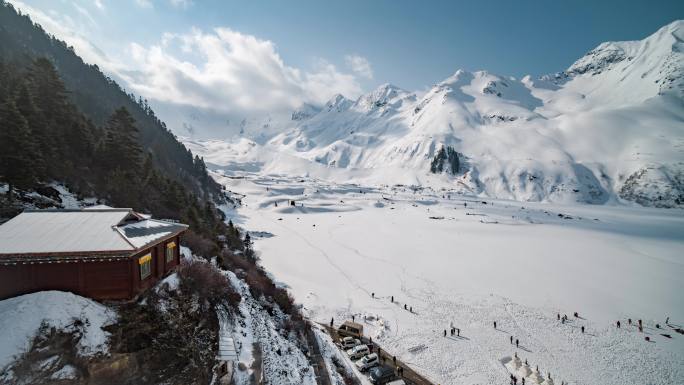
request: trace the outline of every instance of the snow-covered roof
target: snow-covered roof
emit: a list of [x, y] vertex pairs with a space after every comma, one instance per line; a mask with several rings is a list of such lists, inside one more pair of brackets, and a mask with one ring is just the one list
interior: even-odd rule
[[128, 255], [154, 242], [183, 231], [188, 227], [182, 224], [150, 219], [127, 208], [109, 208], [95, 209], [91, 208], [80, 210], [52, 210], [26, 211], [0, 226], [0, 255], [62, 254], [67, 253], [103, 253]]
[[117, 229], [121, 235], [137, 248], [140, 248], [157, 240], [184, 230], [189, 226], [182, 224], [152, 219], [146, 219], [117, 227]]

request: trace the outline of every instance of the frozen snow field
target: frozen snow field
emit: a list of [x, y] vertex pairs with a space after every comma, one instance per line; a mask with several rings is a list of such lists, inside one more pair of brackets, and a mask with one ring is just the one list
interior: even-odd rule
[[[684, 337], [665, 325], [666, 316], [672, 325], [684, 325], [684, 211], [621, 206], [563, 205], [492, 200], [428, 190], [414, 191], [406, 187], [364, 187], [282, 177], [263, 177], [244, 173], [240, 178], [216, 177], [228, 190], [245, 195], [242, 207], [227, 213], [236, 223], [251, 231], [263, 265], [281, 282], [287, 285], [310, 318], [327, 324], [333, 316], [336, 324], [353, 315], [367, 326], [365, 334], [439, 384], [508, 384], [509, 371], [503, 364], [515, 353], [546, 377], [549, 371], [554, 381], [575, 384], [684, 384]], [[627, 318], [644, 320], [644, 333], [627, 324]], [[452, 323], [461, 330], [461, 337], [442, 336]], [[555, 318], [558, 313], [570, 317], [564, 325]], [[519, 349], [510, 343], [510, 336], [520, 341]], [[289, 206], [288, 199], [295, 199], [298, 206]], [[622, 329], [614, 327], [617, 319], [622, 321]], [[404, 310], [405, 303], [414, 313]]]

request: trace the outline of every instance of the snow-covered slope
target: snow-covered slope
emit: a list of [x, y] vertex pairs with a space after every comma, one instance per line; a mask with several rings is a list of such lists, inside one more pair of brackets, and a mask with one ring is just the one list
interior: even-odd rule
[[57, 291], [43, 291], [0, 301], [0, 330], [4, 331], [0, 335], [0, 373], [9, 364], [30, 348], [31, 342], [42, 325], [73, 331], [78, 330], [76, 320], [80, 320], [80, 325], [84, 325], [81, 338], [78, 345], [80, 354], [87, 355], [106, 352], [107, 348], [106, 344], [109, 333], [105, 332], [102, 327], [114, 322], [116, 318], [114, 311], [92, 300], [69, 293]]
[[[353, 316], [364, 325], [364, 334], [437, 384], [509, 384], [505, 362], [515, 353], [541, 371], [545, 378], [550, 371], [557, 384], [612, 385], [639, 384], [681, 384], [684, 377], [684, 335], [677, 331], [684, 323], [684, 237], [684, 211], [637, 207], [517, 202], [456, 196], [427, 188], [361, 186], [354, 184], [329, 183], [311, 178], [267, 176], [246, 173], [240, 177], [214, 176], [228, 191], [245, 196], [241, 206], [228, 217], [250, 232], [263, 267], [279, 282], [284, 282], [308, 318], [327, 324], [333, 317], [336, 326]], [[460, 337], [445, 337], [441, 332], [452, 324], [461, 329]], [[627, 322], [643, 319], [643, 333]], [[556, 317], [567, 313], [571, 320], [562, 324]], [[521, 339], [517, 350], [508, 338]], [[616, 320], [622, 320], [622, 329], [616, 328]]]
[[[287, 129], [266, 142], [261, 138], [247, 146], [242, 138], [238, 144], [240, 159], [216, 149], [216, 143], [196, 142], [193, 149], [213, 159], [210, 163], [225, 166], [247, 163], [266, 173], [305, 175], [383, 184], [420, 184], [484, 196], [529, 201], [604, 203], [623, 199], [645, 205], [672, 207], [684, 205], [684, 20], [667, 25], [642, 41], [603, 43], [570, 66], [566, 71], [537, 79], [500, 76], [485, 71], [469, 72], [461, 69], [420, 96], [387, 84], [353, 101], [338, 94], [321, 108], [306, 106], [294, 113]], [[449, 146], [459, 153], [459, 172], [430, 173], [431, 162], [440, 149]]]

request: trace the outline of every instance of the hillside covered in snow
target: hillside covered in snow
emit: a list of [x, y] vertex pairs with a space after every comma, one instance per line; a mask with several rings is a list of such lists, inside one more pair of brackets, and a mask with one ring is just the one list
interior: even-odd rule
[[[327, 180], [390, 185], [420, 185], [468, 194], [525, 201], [579, 202], [596, 204], [629, 202], [658, 207], [683, 207], [684, 200], [684, 21], [680, 20], [667, 25], [641, 41], [609, 42], [601, 44], [571, 65], [566, 71], [534, 79], [529, 76], [519, 79], [487, 72], [459, 70], [424, 93], [411, 93], [388, 83], [354, 101], [338, 94], [322, 107], [306, 105], [293, 113], [291, 121], [281, 125], [270, 138], [245, 136], [229, 141], [186, 138], [185, 144], [211, 164], [244, 171], [319, 177]], [[439, 152], [454, 154], [448, 159], [453, 167], [440, 167]]]

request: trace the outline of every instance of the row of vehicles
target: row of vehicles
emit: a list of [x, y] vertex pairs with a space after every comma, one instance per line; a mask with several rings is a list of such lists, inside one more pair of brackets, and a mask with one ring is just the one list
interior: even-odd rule
[[342, 337], [338, 343], [341, 349], [343, 349], [351, 360], [355, 362], [355, 366], [362, 372], [369, 371], [369, 378], [372, 384], [402, 385], [406, 385], [403, 380], [391, 381], [396, 377], [394, 369], [391, 367], [381, 365], [380, 358], [377, 353], [372, 353], [368, 345], [362, 342], [363, 325], [347, 321], [338, 328], [338, 334]]

